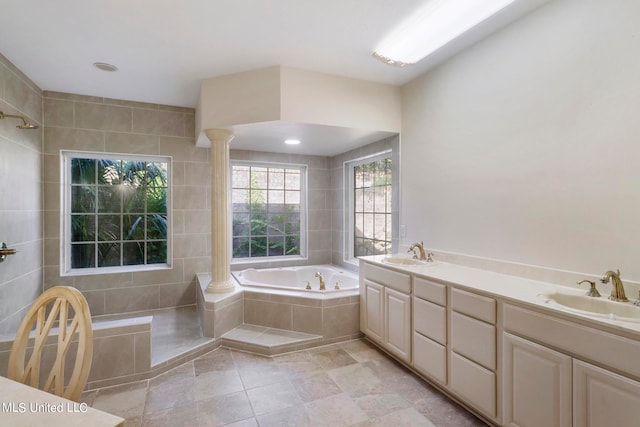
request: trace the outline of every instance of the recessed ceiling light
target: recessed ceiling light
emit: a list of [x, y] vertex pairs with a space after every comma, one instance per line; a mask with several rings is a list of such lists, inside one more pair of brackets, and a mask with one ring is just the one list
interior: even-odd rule
[[457, 0], [431, 0], [392, 31], [375, 50], [374, 56], [389, 65], [402, 66], [415, 63], [434, 52], [483, 21], [489, 18], [515, 1], [516, 0], [487, 0], [479, 1]]
[[301, 141], [296, 139], [288, 139], [284, 141], [286, 143], [284, 144], [292, 145], [296, 145], [300, 144]]
[[111, 72], [115, 72], [119, 69], [115, 66], [111, 64], [102, 62], [96, 62], [92, 64], [97, 68], [103, 71]]

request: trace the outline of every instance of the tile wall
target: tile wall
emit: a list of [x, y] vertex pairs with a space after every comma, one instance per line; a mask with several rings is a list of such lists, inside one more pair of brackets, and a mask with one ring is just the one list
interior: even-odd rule
[[[21, 121], [11, 118], [0, 120], [0, 240], [19, 251], [16, 255], [7, 256], [6, 260], [0, 264], [0, 335], [14, 335], [26, 311], [34, 300], [42, 292], [42, 206], [41, 175], [42, 128], [35, 130], [22, 130], [15, 128]], [[42, 125], [42, 93], [39, 87], [26, 76], [6, 58], [0, 54], [0, 111], [9, 114], [24, 115], [31, 123]]]
[[[43, 179], [44, 205], [44, 288], [60, 284], [73, 286], [81, 290], [88, 300], [93, 315], [130, 312], [191, 304], [195, 303], [195, 273], [210, 270], [210, 153], [208, 149], [198, 148], [194, 145], [195, 113], [194, 109], [45, 91], [43, 95], [44, 113]], [[61, 149], [101, 152], [129, 153], [173, 156], [173, 268], [169, 270], [67, 277], [60, 277], [60, 153]]]

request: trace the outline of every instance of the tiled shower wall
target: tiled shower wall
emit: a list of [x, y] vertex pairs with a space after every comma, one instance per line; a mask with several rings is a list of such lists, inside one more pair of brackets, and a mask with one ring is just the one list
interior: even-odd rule
[[[11, 118], [0, 120], [0, 240], [6, 243], [8, 247], [18, 249], [18, 253], [7, 257], [0, 265], [0, 335], [11, 335], [15, 333], [27, 309], [42, 290], [42, 207], [41, 172], [42, 129], [32, 130], [22, 130], [15, 128], [21, 121]], [[25, 115], [32, 123], [40, 125], [42, 121], [42, 92], [36, 85], [6, 58], [0, 54], [0, 111], [9, 114]]]
[[[196, 273], [210, 270], [210, 149], [198, 148], [194, 145], [195, 113], [193, 109], [44, 91], [44, 113], [43, 181], [44, 205], [44, 288], [60, 284], [73, 286], [81, 290], [88, 300], [93, 315], [120, 313], [191, 304], [195, 303], [195, 281]], [[60, 153], [61, 149], [101, 152], [128, 153], [172, 156], [173, 180], [173, 269], [165, 270], [65, 277], [60, 277]]]

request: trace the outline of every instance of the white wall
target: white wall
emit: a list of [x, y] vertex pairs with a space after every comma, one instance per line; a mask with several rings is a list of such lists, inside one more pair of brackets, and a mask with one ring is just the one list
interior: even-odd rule
[[541, 8], [403, 87], [402, 124], [402, 223], [408, 227], [405, 242], [424, 239], [425, 248], [593, 274], [620, 267], [623, 279], [640, 280], [640, 20], [640, 0], [552, 0]]

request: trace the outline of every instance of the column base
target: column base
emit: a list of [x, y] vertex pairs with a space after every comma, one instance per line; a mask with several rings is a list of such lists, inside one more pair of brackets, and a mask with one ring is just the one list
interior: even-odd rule
[[235, 283], [231, 280], [228, 280], [220, 282], [213, 282], [209, 283], [206, 289], [206, 293], [225, 293], [233, 291], [235, 288]]

